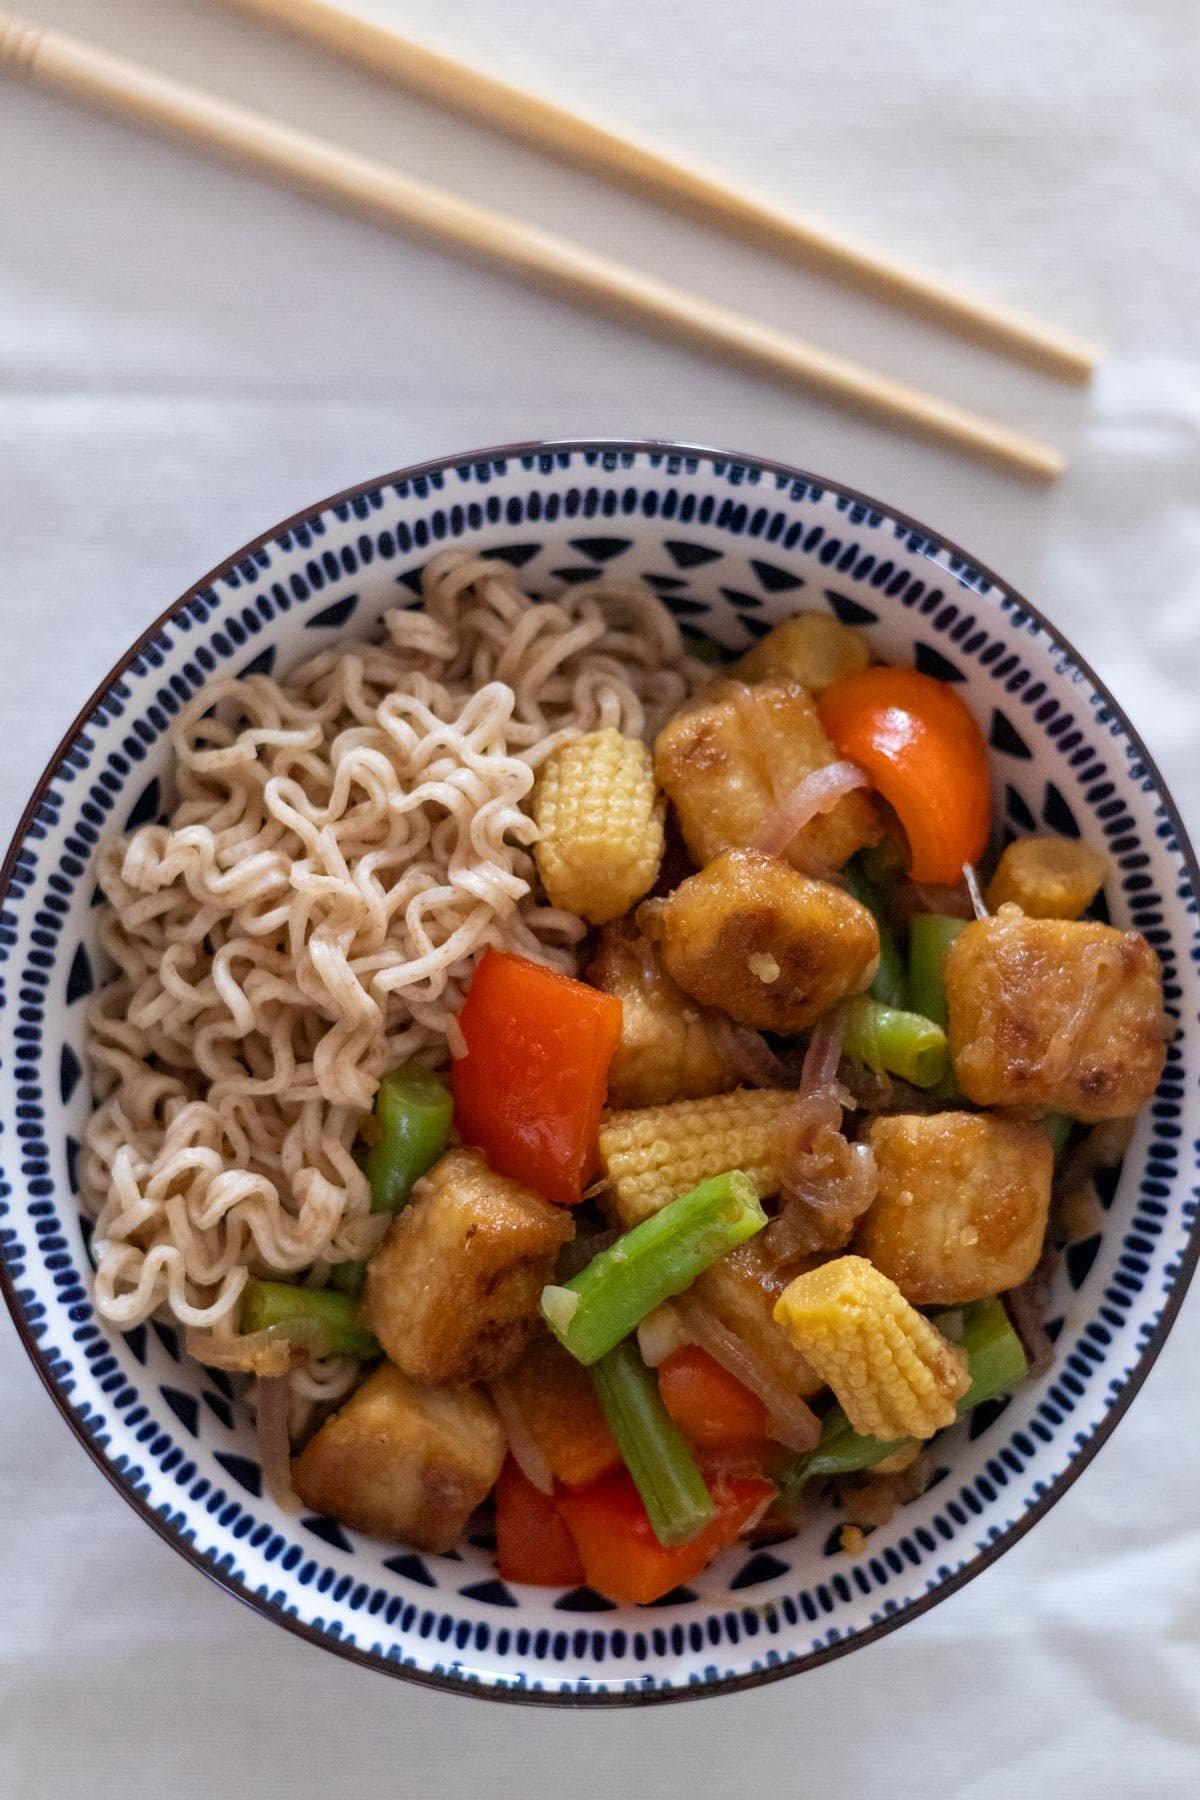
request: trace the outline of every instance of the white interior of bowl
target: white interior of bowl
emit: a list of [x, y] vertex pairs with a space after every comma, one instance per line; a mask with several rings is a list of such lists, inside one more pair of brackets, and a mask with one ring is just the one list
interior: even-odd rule
[[5, 1004], [0, 1047], [0, 1234], [19, 1315], [49, 1380], [98, 1453], [167, 1532], [235, 1587], [329, 1642], [429, 1677], [583, 1698], [686, 1689], [805, 1661], [899, 1617], [962, 1574], [1041, 1509], [1136, 1381], [1190, 1266], [1198, 1070], [1190, 1036], [1173, 1046], [1159, 1095], [1143, 1113], [1119, 1183], [1107, 1193], [1104, 1233], [1069, 1256], [1052, 1306], [1060, 1359], [1050, 1377], [939, 1442], [940, 1480], [850, 1558], [834, 1550], [836, 1518], [821, 1514], [789, 1544], [730, 1553], [686, 1592], [654, 1608], [619, 1613], [590, 1596], [505, 1587], [483, 1546], [436, 1558], [373, 1542], [328, 1522], [283, 1517], [262, 1494], [251, 1431], [222, 1380], [183, 1359], [174, 1333], [152, 1325], [121, 1339], [93, 1318], [72, 1166], [88, 1109], [83, 1013], [98, 971], [89, 858], [98, 835], [157, 814], [169, 771], [166, 729], [179, 703], [211, 672], [287, 667], [344, 636], [367, 634], [387, 607], [413, 603], [417, 575], [431, 548], [456, 543], [508, 557], [537, 592], [602, 571], [650, 580], [686, 622], [737, 649], [798, 608], [828, 608], [867, 628], [879, 655], [956, 681], [993, 743], [996, 813], [1015, 829], [1077, 830], [1113, 858], [1106, 900], [1114, 922], [1144, 930], [1163, 958], [1170, 1007], [1188, 1027], [1197, 1015], [1194, 908], [1186, 852], [1152, 775], [1115, 713], [1045, 628], [959, 556], [868, 502], [747, 462], [607, 449], [479, 459], [378, 487], [293, 525], [225, 571], [139, 649], [62, 757], [18, 848], [0, 925]]

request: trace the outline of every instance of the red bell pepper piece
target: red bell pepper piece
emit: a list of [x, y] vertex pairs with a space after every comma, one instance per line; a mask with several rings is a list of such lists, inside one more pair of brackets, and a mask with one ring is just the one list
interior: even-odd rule
[[526, 1477], [511, 1456], [506, 1459], [495, 1489], [495, 1504], [498, 1569], [502, 1579], [540, 1586], [579, 1586], [585, 1578], [577, 1549], [552, 1496], [543, 1495]]
[[666, 1357], [657, 1370], [660, 1393], [669, 1414], [693, 1446], [701, 1450], [734, 1450], [767, 1443], [769, 1438], [768, 1415], [765, 1404], [701, 1347], [688, 1345], [680, 1348]]
[[987, 746], [976, 720], [962, 699], [949, 685], [913, 669], [874, 666], [845, 677], [824, 691], [817, 703], [822, 726], [840, 755], [861, 767], [898, 816], [908, 838], [911, 876], [918, 883], [955, 885], [961, 880], [963, 864], [977, 862], [987, 843], [990, 818], [990, 788]]
[[452, 1071], [456, 1124], [465, 1143], [481, 1149], [492, 1169], [563, 1205], [575, 1204], [598, 1169], [598, 1130], [610, 1063], [620, 1038], [622, 1010], [620, 1000], [514, 954], [490, 949], [478, 964], [459, 1021], [468, 1053], [453, 1060]]
[[717, 1515], [699, 1536], [687, 1544], [664, 1547], [654, 1534], [641, 1499], [629, 1473], [621, 1469], [584, 1488], [558, 1493], [557, 1505], [578, 1549], [587, 1583], [599, 1593], [621, 1604], [647, 1604], [698, 1575], [722, 1549], [733, 1543], [758, 1510], [776, 1491], [763, 1476], [726, 1476], [710, 1486]]

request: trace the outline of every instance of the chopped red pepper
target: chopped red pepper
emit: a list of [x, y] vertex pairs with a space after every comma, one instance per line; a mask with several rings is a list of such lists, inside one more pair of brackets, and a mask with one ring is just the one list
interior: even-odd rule
[[776, 1490], [763, 1476], [726, 1476], [710, 1488], [717, 1515], [699, 1536], [687, 1544], [668, 1547], [661, 1544], [654, 1533], [633, 1480], [625, 1469], [603, 1477], [587, 1488], [558, 1493], [557, 1504], [579, 1552], [588, 1585], [611, 1600], [627, 1604], [647, 1604], [698, 1575], [720, 1551], [730, 1545]]
[[585, 1578], [577, 1549], [552, 1496], [541, 1493], [527, 1478], [510, 1456], [503, 1467], [495, 1489], [497, 1564], [502, 1579], [542, 1586], [579, 1586]]
[[701, 1347], [688, 1345], [669, 1354], [658, 1368], [659, 1389], [667, 1411], [694, 1447], [703, 1450], [732, 1450], [763, 1444], [769, 1439], [768, 1414], [763, 1402]]
[[490, 949], [477, 966], [459, 1021], [468, 1053], [454, 1060], [452, 1070], [456, 1123], [464, 1142], [482, 1150], [492, 1168], [560, 1204], [575, 1205], [598, 1168], [598, 1130], [611, 1060], [619, 1041], [622, 1017], [620, 1000], [514, 954]]
[[839, 754], [861, 767], [898, 816], [909, 841], [911, 878], [922, 884], [958, 884], [964, 864], [976, 862], [986, 846], [990, 820], [990, 788], [987, 746], [976, 720], [960, 696], [944, 682], [912, 669], [874, 666], [845, 677], [826, 689], [817, 702], [822, 725]]

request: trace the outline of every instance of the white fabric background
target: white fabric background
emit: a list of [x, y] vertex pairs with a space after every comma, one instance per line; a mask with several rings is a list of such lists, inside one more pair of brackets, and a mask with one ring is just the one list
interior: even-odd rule
[[[1058, 387], [446, 117], [202, 0], [27, 0], [30, 11], [529, 217], [1071, 446], [1074, 467], [1057, 492], [1032, 490], [589, 316], [61, 104], [0, 82], [0, 812], [4, 835], [75, 707], [145, 621], [216, 560], [282, 515], [354, 480], [441, 452], [548, 434], [670, 434], [788, 458], [886, 497], [969, 547], [1046, 607], [1107, 677], [1145, 733], [1194, 828], [1200, 823], [1200, 684], [1199, 13], [1194, 0], [850, 0], [826, 8], [769, 0], [390, 0], [390, 12], [522, 77], [596, 105], [1011, 300], [1102, 338], [1111, 354], [1090, 396]], [[355, 1670], [261, 1622], [192, 1573], [123, 1506], [54, 1415], [7, 1325], [0, 1336], [0, 1795], [20, 1799], [157, 1795], [551, 1797], [652, 1792], [663, 1800], [735, 1794], [1014, 1796], [1180, 1797], [1200, 1790], [1200, 1480], [1195, 1393], [1200, 1297], [1194, 1298], [1130, 1418], [1060, 1509], [970, 1589], [875, 1648], [763, 1693], [655, 1714], [540, 1716], [431, 1695]]]

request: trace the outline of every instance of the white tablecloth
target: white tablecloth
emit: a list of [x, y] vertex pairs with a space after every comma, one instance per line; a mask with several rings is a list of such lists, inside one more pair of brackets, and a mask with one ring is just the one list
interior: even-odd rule
[[[357, 479], [440, 452], [547, 434], [667, 434], [788, 458], [886, 497], [969, 547], [1047, 608], [1109, 679], [1148, 739], [1193, 826], [1200, 822], [1200, 500], [1198, 17], [1195, 0], [1008, 0], [1007, 6], [867, 0], [820, 8], [783, 0], [390, 0], [389, 12], [523, 78], [580, 98], [1008, 299], [1101, 338], [1111, 353], [1090, 395], [1059, 387], [515, 148], [199, 0], [26, 0], [33, 12], [499, 205], [1071, 446], [1072, 472], [1057, 491], [1030, 489], [474, 270], [55, 101], [0, 83], [0, 798], [5, 834], [73, 710], [140, 627], [205, 568], [279, 516]], [[366, 1674], [288, 1638], [209, 1586], [155, 1539], [107, 1486], [56, 1418], [7, 1325], [0, 1335], [0, 1795], [18, 1797], [402, 1795], [572, 1800], [651, 1791], [662, 1800], [741, 1794], [1101, 1797], [1181, 1796], [1197, 1792], [1200, 1743], [1199, 1297], [1194, 1297], [1134, 1411], [1068, 1499], [996, 1568], [935, 1612], [870, 1650], [765, 1692], [654, 1715], [549, 1716], [463, 1703]]]

